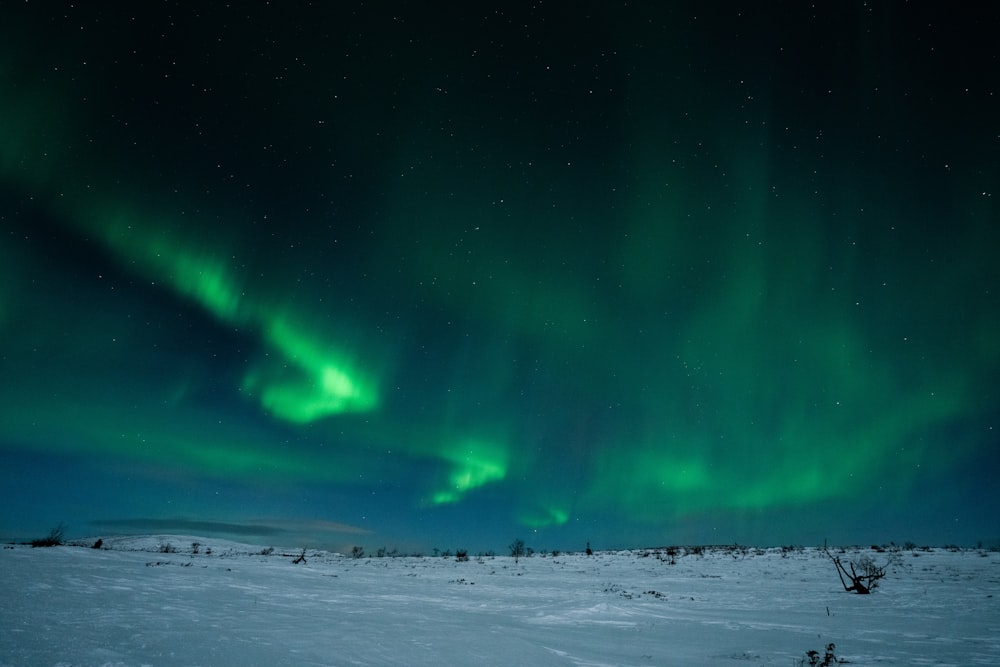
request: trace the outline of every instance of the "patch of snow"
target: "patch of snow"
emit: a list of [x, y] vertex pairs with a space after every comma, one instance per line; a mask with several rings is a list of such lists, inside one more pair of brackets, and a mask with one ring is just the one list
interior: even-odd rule
[[103, 548], [7, 546], [0, 550], [0, 583], [6, 595], [0, 610], [0, 665], [438, 665], [443, 663], [491, 665], [790, 665], [833, 642], [838, 656], [856, 664], [1000, 665], [1000, 554], [971, 551], [902, 552], [879, 589], [868, 596], [845, 593], [829, 558], [821, 551], [706, 549], [703, 555], [678, 555], [673, 566], [660, 550], [514, 559], [500, 557], [464, 562], [441, 558], [351, 558], [320, 551], [306, 551], [306, 563], [292, 564], [302, 550], [279, 548], [264, 556], [261, 547], [193, 536], [154, 536], [103, 539]]

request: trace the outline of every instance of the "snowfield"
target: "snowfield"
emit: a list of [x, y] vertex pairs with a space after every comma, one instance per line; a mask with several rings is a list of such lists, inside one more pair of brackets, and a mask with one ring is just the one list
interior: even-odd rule
[[[1000, 553], [971, 550], [901, 551], [878, 590], [867, 596], [845, 593], [831, 562], [820, 550], [706, 548], [703, 555], [681, 552], [672, 565], [665, 549], [524, 557], [517, 564], [507, 555], [460, 562], [439, 557], [359, 558], [309, 550], [306, 563], [292, 564], [299, 551], [279, 548], [265, 557], [257, 547], [192, 536], [104, 539], [104, 548], [4, 546], [0, 551], [0, 579], [5, 597], [0, 609], [0, 665], [18, 667], [52, 665], [617, 665], [797, 665], [811, 649], [822, 655], [827, 644], [836, 643], [836, 656], [854, 665], [1000, 665]], [[871, 556], [881, 565], [889, 554], [849, 549], [843, 557]], [[177, 552], [160, 552], [169, 543]]]

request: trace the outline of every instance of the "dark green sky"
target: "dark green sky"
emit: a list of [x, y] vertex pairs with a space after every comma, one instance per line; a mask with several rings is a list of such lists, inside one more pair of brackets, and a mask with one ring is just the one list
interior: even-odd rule
[[1000, 288], [995, 257], [1000, 241], [994, 192], [1000, 180], [1000, 93], [996, 11], [912, 3], [781, 3], [760, 7], [723, 3], [566, 3], [513, 6], [214, 3], [101, 8], [45, 3], [1, 3], [0, 32], [0, 448], [3, 458], [0, 534], [24, 538], [65, 520], [80, 535], [119, 530], [231, 531], [263, 541], [501, 550], [514, 534], [541, 548], [720, 542], [996, 541]]

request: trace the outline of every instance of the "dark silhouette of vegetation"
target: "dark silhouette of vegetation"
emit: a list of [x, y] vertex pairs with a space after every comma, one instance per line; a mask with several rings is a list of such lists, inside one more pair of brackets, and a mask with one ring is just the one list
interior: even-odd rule
[[31, 542], [31, 547], [48, 547], [59, 546], [64, 544], [65, 525], [61, 523], [59, 525], [52, 529], [46, 537], [33, 540]]
[[299, 556], [295, 558], [292, 562], [293, 564], [297, 564], [301, 563], [305, 564], [307, 563], [306, 554], [306, 550], [307, 549], [303, 548]]
[[811, 650], [806, 653], [806, 658], [801, 660], [797, 663], [798, 667], [806, 667], [807, 664], [810, 667], [830, 667], [840, 664], [846, 664], [847, 661], [836, 657], [835, 652], [835, 644], [831, 642], [827, 646], [824, 654], [821, 659], [819, 651]]
[[92, 546], [93, 549], [102, 549], [103, 545], [103, 539], [99, 538]]
[[859, 594], [869, 594], [878, 586], [879, 580], [885, 577], [887, 568], [892, 561], [891, 556], [885, 565], [879, 566], [869, 557], [865, 556], [856, 563], [850, 560], [846, 567], [839, 556], [834, 556], [827, 550], [826, 553], [834, 563], [843, 586], [846, 592], [855, 592]]
[[523, 540], [516, 538], [509, 546], [510, 555], [515, 558], [515, 563], [519, 562], [519, 558], [526, 555], [526, 548]]
[[364, 557], [364, 549], [361, 545], [356, 545], [352, 547], [351, 556], [356, 559], [360, 559], [360, 558]]
[[593, 551], [590, 545], [589, 541], [588, 540], [586, 547], [586, 554], [587, 556], [591, 556], [593, 555]]
[[457, 549], [456, 552], [456, 562], [468, 562], [469, 560], [468, 551], [464, 549]]

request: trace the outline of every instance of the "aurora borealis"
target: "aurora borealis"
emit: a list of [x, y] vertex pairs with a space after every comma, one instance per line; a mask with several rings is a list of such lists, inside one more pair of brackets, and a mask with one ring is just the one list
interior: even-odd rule
[[996, 9], [871, 3], [760, 7], [729, 3], [443, 4], [434, 12], [414, 4], [252, 3], [97, 8], [63, 3], [2, 3], [0, 27], [0, 268], [0, 535], [20, 540], [63, 521], [84, 536], [130, 528], [228, 531], [242, 538], [346, 546], [502, 550], [515, 535], [542, 549], [700, 543], [997, 542], [1000, 345], [1000, 221], [993, 197], [1000, 179], [1000, 88]]

